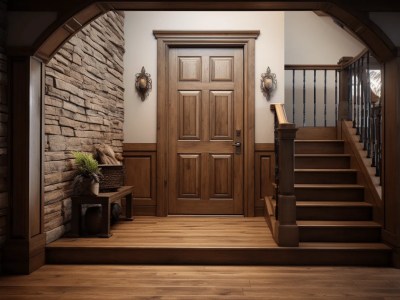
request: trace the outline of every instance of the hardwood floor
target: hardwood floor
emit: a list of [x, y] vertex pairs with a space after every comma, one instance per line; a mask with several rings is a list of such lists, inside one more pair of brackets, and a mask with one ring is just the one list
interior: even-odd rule
[[111, 227], [112, 237], [108, 238], [62, 238], [46, 246], [46, 262], [53, 264], [157, 264], [180, 265], [347, 265], [386, 266], [390, 265], [391, 257], [390, 248], [384, 245], [344, 243], [301, 243], [299, 247], [278, 247], [274, 241], [266, 223], [263, 217], [246, 218], [245, 217], [168, 217], [164, 218], [150, 217], [138, 217], [132, 222], [121, 222]]
[[277, 247], [267, 226], [263, 217], [248, 218], [240, 217], [172, 217], [163, 218], [151, 217], [138, 217], [132, 222], [121, 222], [111, 227], [112, 236], [108, 238], [62, 238], [50, 244], [50, 247], [84, 247], [105, 246], [122, 247], [126, 246], [133, 247], [191, 247], [195, 248], [210, 247], [233, 247], [237, 248], [250, 247]]
[[85, 266], [79, 265], [46, 265], [29, 275], [0, 277], [0, 299], [117, 299], [255, 299], [329, 299], [392, 300], [400, 298], [400, 270], [388, 268], [322, 267], [274, 267], [252, 266], [116, 266], [94, 265]]

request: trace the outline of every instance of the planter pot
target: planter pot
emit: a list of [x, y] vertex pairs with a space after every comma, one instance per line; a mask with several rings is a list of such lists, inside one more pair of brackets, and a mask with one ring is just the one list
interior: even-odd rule
[[73, 190], [75, 195], [98, 195], [99, 193], [99, 183], [94, 180], [90, 178], [81, 178], [77, 180], [74, 180], [73, 186]]

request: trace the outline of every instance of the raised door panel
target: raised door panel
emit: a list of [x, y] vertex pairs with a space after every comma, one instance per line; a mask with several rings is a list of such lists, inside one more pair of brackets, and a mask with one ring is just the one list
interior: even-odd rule
[[233, 91], [211, 91], [210, 94], [210, 140], [233, 140]]
[[232, 164], [233, 162], [232, 155], [228, 154], [221, 155], [219, 154], [211, 154], [209, 159], [210, 163], [209, 173], [210, 179], [209, 181], [210, 185], [210, 198], [224, 198], [233, 199], [233, 186], [232, 182], [233, 178], [232, 169]]
[[201, 184], [200, 159], [200, 154], [178, 154], [178, 178], [177, 182], [178, 186], [178, 198], [200, 198], [201, 196], [200, 188]]
[[201, 98], [201, 91], [179, 91], [179, 111], [178, 115], [179, 123], [179, 140], [200, 140], [200, 132], [201, 112], [201, 108], [200, 104]]
[[202, 58], [200, 57], [179, 57], [179, 81], [201, 81], [202, 75]]
[[227, 81], [232, 82], [234, 79], [234, 65], [234, 61], [233, 57], [210, 57], [210, 77], [211, 81]]

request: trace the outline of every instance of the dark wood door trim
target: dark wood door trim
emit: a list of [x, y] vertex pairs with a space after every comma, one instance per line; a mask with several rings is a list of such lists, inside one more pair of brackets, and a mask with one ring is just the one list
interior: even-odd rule
[[243, 187], [244, 203], [244, 212], [245, 216], [254, 216], [254, 156], [255, 134], [255, 39], [259, 36], [259, 31], [154, 31], [154, 35], [157, 39], [157, 124], [157, 216], [166, 216], [168, 212], [167, 198], [168, 184], [168, 118], [167, 114], [168, 96], [168, 52], [171, 47], [188, 47], [192, 46], [217, 47], [236, 47], [243, 48], [244, 56], [244, 157], [244, 183]]

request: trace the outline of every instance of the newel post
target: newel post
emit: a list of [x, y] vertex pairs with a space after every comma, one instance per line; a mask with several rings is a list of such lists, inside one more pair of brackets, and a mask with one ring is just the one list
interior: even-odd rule
[[340, 71], [339, 82], [339, 94], [338, 117], [338, 124], [343, 120], [351, 120], [351, 110], [349, 100], [350, 102], [350, 97], [349, 89], [351, 86], [350, 79], [351, 81], [351, 71], [348, 66], [348, 63], [354, 58], [350, 57], [342, 57], [337, 64], [341, 67]]
[[286, 124], [279, 124], [278, 130], [279, 148], [278, 152], [279, 158], [278, 167], [279, 165], [279, 176], [278, 203], [279, 211], [277, 220], [275, 224], [275, 238], [279, 246], [298, 246], [299, 242], [299, 232], [296, 220], [296, 200], [294, 186], [294, 140], [296, 136], [296, 129], [294, 124], [288, 123]]

